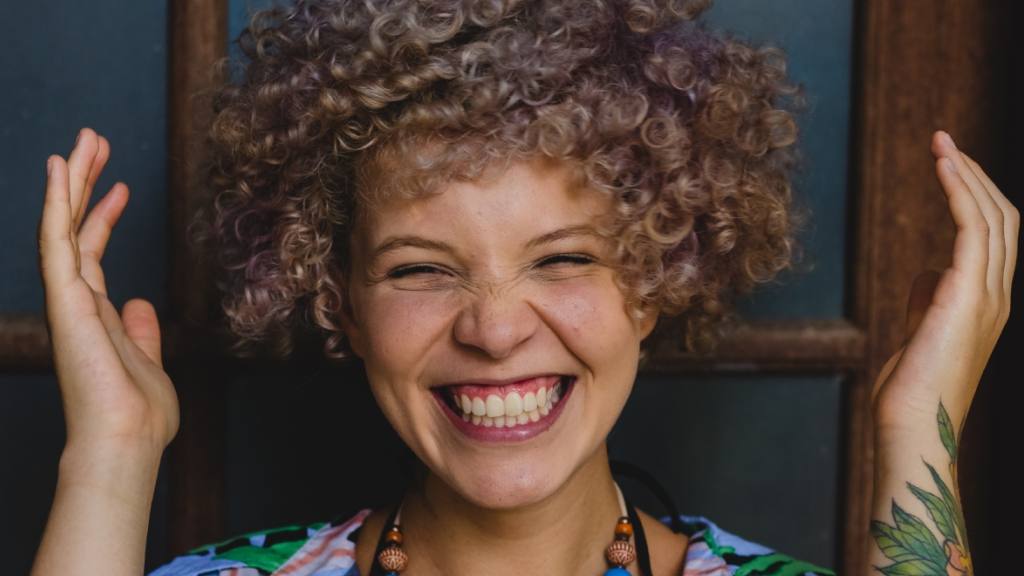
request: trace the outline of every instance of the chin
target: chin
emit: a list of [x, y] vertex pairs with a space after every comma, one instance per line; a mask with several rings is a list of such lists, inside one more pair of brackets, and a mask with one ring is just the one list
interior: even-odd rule
[[498, 464], [492, 463], [486, 466], [447, 467], [444, 476], [439, 475], [448, 485], [454, 491], [465, 500], [478, 507], [495, 510], [527, 507], [544, 501], [560, 489], [567, 481], [572, 471], [566, 467], [567, 459], [562, 458], [559, 463], [550, 463], [535, 459], [531, 462], [508, 461]]
[[457, 444], [428, 464], [434, 474], [462, 499], [477, 507], [493, 510], [511, 510], [540, 504], [554, 496], [571, 482], [604, 446], [603, 437], [597, 427], [587, 427], [573, 418], [582, 416], [583, 410], [576, 411], [570, 408], [564, 416], [567, 424], [574, 423], [559, 434], [556, 428], [544, 441], [536, 444], [487, 448]]

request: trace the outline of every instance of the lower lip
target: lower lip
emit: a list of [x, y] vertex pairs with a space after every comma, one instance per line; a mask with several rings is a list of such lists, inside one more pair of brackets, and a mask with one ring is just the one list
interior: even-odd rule
[[511, 427], [487, 427], [463, 420], [461, 415], [453, 411], [441, 395], [445, 392], [438, 390], [433, 391], [433, 395], [438, 404], [449, 420], [460, 432], [473, 439], [485, 442], [521, 442], [537, 436], [551, 427], [558, 418], [574, 390], [576, 383], [575, 379], [571, 379], [563, 388], [563, 393], [558, 403], [554, 405], [547, 415], [542, 417], [537, 421]]

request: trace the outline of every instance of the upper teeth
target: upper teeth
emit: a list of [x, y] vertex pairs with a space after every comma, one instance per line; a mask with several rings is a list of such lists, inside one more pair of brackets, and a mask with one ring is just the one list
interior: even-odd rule
[[563, 384], [560, 379], [550, 390], [545, 387], [540, 388], [535, 392], [527, 392], [524, 396], [514, 391], [502, 397], [496, 394], [490, 394], [485, 398], [475, 397], [471, 398], [465, 394], [453, 396], [456, 405], [461, 409], [463, 419], [477, 424], [500, 427], [517, 425], [539, 420], [541, 416], [545, 416], [559, 400], [563, 391]]

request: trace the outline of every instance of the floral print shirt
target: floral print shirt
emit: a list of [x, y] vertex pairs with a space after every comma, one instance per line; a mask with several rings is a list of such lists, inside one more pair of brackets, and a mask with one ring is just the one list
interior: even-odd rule
[[[360, 576], [355, 560], [356, 533], [372, 510], [365, 507], [352, 517], [326, 522], [287, 526], [245, 534], [218, 543], [201, 546], [191, 550], [151, 572], [149, 576]], [[689, 541], [681, 576], [836, 576], [834, 571], [802, 561], [749, 541], [724, 530], [704, 516], [679, 515], [681, 522]], [[668, 525], [670, 518], [666, 516], [660, 520]]]

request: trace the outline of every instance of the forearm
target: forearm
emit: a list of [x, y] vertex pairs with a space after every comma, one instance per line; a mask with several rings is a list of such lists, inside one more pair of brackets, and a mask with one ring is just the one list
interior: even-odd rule
[[[899, 431], [875, 432], [874, 490], [872, 504], [867, 574], [879, 574], [886, 567], [887, 573], [973, 575], [957, 479], [958, 425], [949, 421], [947, 412], [936, 403], [935, 417], [917, 422], [904, 422]], [[900, 565], [905, 571], [895, 570], [894, 565]]]
[[147, 531], [160, 456], [148, 450], [120, 447], [119, 449], [85, 450], [66, 449], [61, 458], [55, 497], [32, 571], [31, 576], [83, 575], [136, 576], [143, 574]]

